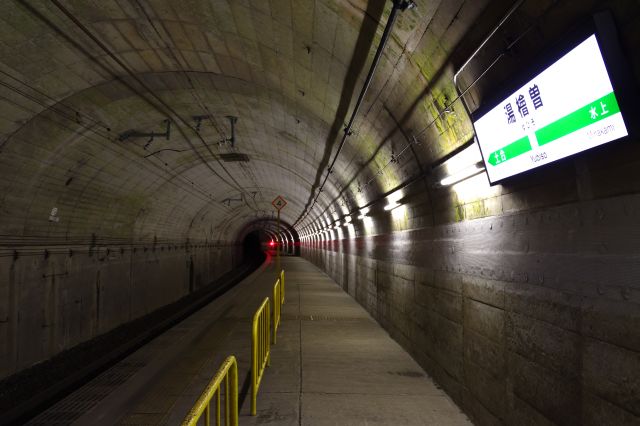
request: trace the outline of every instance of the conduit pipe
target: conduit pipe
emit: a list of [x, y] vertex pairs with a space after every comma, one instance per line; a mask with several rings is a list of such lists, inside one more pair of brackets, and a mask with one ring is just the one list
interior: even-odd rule
[[328, 168], [325, 176], [320, 186], [312, 204], [303, 213], [293, 225], [296, 225], [307, 216], [316, 203], [331, 173], [339, 155], [345, 143], [347, 138], [351, 133], [351, 129], [363, 100], [369, 87], [383, 51], [394, 24], [397, 13], [399, 10], [403, 11], [407, 9], [415, 7], [415, 3], [410, 0], [393, 0], [393, 6], [388, 19], [382, 36], [366, 78], [353, 110], [349, 121], [344, 131], [341, 141], [335, 154]]
[[[459, 91], [458, 80], [459, 76], [464, 70], [479, 53], [495, 34], [520, 7], [526, 0], [518, 0], [507, 12], [503, 17], [490, 32], [476, 49], [455, 73], [453, 79], [454, 85], [459, 96], [452, 101], [450, 105], [454, 103], [457, 99], [461, 99], [464, 106], [470, 116], [469, 109], [464, 98], [467, 91], [472, 87], [504, 56], [504, 52], [499, 55], [488, 68], [484, 70], [481, 74], [468, 88], [463, 91]], [[385, 198], [390, 194], [415, 182], [425, 174], [421, 174], [403, 183], [374, 200], [364, 205], [363, 208], [370, 206]], [[394, 0], [394, 7], [387, 23], [387, 26], [394, 24], [392, 20], [396, 11], [396, 3]], [[506, 48], [507, 50], [515, 44], [528, 32], [530, 27]], [[414, 139], [421, 135], [435, 120], [413, 137]], [[471, 140], [460, 148], [465, 148], [475, 141]], [[383, 33], [383, 38], [380, 43], [386, 42]], [[376, 65], [374, 57], [374, 63], [372, 67]], [[440, 113], [438, 117], [444, 114]]]

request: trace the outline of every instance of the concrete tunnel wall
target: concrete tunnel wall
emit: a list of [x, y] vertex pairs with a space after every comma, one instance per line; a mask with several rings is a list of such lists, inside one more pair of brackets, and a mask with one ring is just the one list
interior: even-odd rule
[[[439, 174], [434, 170], [401, 191], [402, 207], [384, 212], [385, 198], [374, 204], [365, 220], [357, 220], [358, 210], [351, 210], [351, 225], [323, 231], [342, 215], [326, 214], [317, 228], [310, 228], [302, 243], [302, 255], [328, 273], [386, 329], [478, 424], [593, 425], [631, 425], [640, 422], [640, 268], [638, 231], [640, 210], [640, 140], [637, 135], [632, 141], [585, 154], [491, 188], [484, 173], [452, 187], [438, 189]], [[634, 51], [640, 32], [630, 26], [621, 28], [620, 36], [638, 81], [640, 60]], [[560, 5], [554, 10], [565, 18], [573, 13], [568, 5], [560, 12]], [[499, 86], [499, 79], [493, 79], [485, 89]], [[604, 4], [583, 6], [594, 11]]]
[[302, 241], [302, 255], [328, 273], [389, 332], [478, 424], [635, 424], [639, 411], [638, 386], [640, 374], [640, 311], [637, 300], [638, 264], [636, 255], [630, 255], [638, 243], [628, 230], [637, 227], [640, 197], [636, 194], [581, 201], [577, 196], [573, 171], [568, 170], [537, 182], [541, 187], [563, 182], [555, 198], [540, 198], [536, 187], [498, 194], [487, 201], [500, 208], [501, 213], [463, 221], [447, 219], [447, 210], [462, 208], [418, 185], [421, 193], [399, 209], [372, 213], [370, 226], [360, 222], [327, 234], [324, 241]]
[[[637, 227], [640, 210], [640, 141], [618, 142], [490, 188], [483, 174], [446, 189], [434, 186], [442, 176], [434, 165], [473, 139], [473, 129], [452, 77], [514, 3], [510, 0], [416, 0], [417, 7], [400, 13], [354, 127], [322, 192], [320, 187], [391, 11], [392, 1], [332, 0], [187, 2], [184, 7], [171, 0], [105, 1], [97, 2], [8, 2], [0, 19], [0, 253], [0, 378], [6, 377], [182, 297], [237, 265], [242, 232], [260, 228], [274, 234], [271, 200], [281, 193], [288, 201], [281, 218], [302, 236], [302, 255], [325, 270], [390, 332], [478, 424], [635, 424], [640, 416], [640, 277]], [[464, 97], [473, 112], [532, 58], [562, 38], [568, 28], [602, 9], [611, 9], [636, 82], [640, 79], [640, 58], [635, 51], [639, 40], [640, 4], [629, 1], [525, 1], [459, 77], [462, 88], [470, 86], [511, 41], [520, 40]], [[319, 223], [338, 220], [411, 180], [401, 192], [403, 206], [387, 213], [384, 199], [372, 205], [368, 219], [315, 236]], [[227, 145], [229, 115], [238, 117], [236, 146]], [[171, 138], [162, 136], [167, 118], [172, 122]], [[122, 137], [133, 130], [157, 137]]]
[[210, 283], [232, 269], [240, 260], [236, 245], [159, 243], [136, 247], [124, 247], [117, 245], [102, 245], [91, 248], [77, 247], [56, 252], [52, 249], [32, 248], [32, 254], [21, 254], [16, 258], [10, 256], [0, 257], [0, 317], [5, 318], [0, 324], [0, 378], [13, 374], [140, 317], [177, 300]]

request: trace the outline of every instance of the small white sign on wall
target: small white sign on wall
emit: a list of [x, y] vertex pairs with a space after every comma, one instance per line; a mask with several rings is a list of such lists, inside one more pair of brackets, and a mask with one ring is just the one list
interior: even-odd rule
[[49, 217], [49, 221], [52, 222], [59, 222], [60, 219], [58, 215], [58, 209], [57, 207], [53, 207], [50, 213]]

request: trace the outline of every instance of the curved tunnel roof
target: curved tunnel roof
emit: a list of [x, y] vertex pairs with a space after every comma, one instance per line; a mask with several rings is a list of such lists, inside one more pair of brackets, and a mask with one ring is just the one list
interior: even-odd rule
[[[353, 130], [316, 205], [312, 203], [357, 98], [393, 3], [338, 0], [185, 2], [138, 0], [130, 2], [51, 2], [29, 5], [17, 2], [5, 6], [0, 64], [2, 103], [2, 141], [0, 145], [0, 235], [71, 241], [91, 235], [118, 240], [172, 239], [233, 240], [254, 221], [272, 216], [271, 200], [280, 193], [288, 202], [281, 219], [299, 229], [335, 209], [335, 218], [374, 199], [420, 171], [420, 167], [471, 136], [468, 120], [458, 120], [432, 131], [450, 144], [413, 149], [414, 158], [388, 165], [411, 138], [397, 129], [399, 120], [405, 128], [422, 129], [436, 117], [434, 92], [445, 98], [452, 85], [427, 93], [429, 81], [447, 64], [447, 56], [487, 2], [456, 2], [457, 8], [440, 2], [417, 1], [418, 7], [400, 14]], [[237, 117], [233, 147], [229, 116]]]

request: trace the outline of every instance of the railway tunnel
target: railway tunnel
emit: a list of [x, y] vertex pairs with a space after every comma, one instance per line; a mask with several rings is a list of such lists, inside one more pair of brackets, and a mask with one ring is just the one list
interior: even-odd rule
[[[180, 424], [228, 355], [237, 357], [240, 424], [368, 425], [640, 425], [640, 149], [638, 145], [639, 3], [634, 1], [514, 0], [157, 0], [51, 1], [6, 0], [0, 15], [0, 424]], [[257, 399], [257, 416], [250, 414], [251, 319], [265, 297], [271, 302], [275, 337]]]

